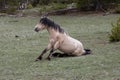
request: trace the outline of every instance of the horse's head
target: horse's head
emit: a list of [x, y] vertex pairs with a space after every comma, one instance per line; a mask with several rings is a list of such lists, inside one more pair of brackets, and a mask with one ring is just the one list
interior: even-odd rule
[[38, 32], [42, 30], [46, 29], [47, 25], [46, 24], [48, 19], [46, 17], [42, 17], [40, 20], [40, 21], [35, 27], [35, 31]]
[[35, 27], [35, 31], [38, 32], [42, 30], [47, 28], [48, 29], [49, 28], [50, 30], [50, 28], [60, 32], [63, 33], [64, 33], [64, 30], [61, 28], [60, 27], [58, 24], [54, 23], [55, 22], [46, 17], [42, 17], [40, 20], [40, 21]]

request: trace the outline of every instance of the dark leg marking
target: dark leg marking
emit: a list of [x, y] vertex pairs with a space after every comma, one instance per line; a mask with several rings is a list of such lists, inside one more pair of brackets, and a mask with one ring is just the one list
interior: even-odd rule
[[47, 58], [50, 62], [52, 54], [52, 53], [56, 50], [52, 49], [50, 52], [50, 53]]
[[47, 52], [47, 48], [45, 49], [44, 49], [40, 55], [35, 61], [37, 61], [42, 60], [42, 56]]

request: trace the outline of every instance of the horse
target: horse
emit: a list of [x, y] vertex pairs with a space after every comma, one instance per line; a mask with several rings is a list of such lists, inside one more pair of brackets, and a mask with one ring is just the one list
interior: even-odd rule
[[40, 55], [35, 61], [42, 60], [42, 56], [48, 51], [50, 50], [50, 53], [46, 59], [51, 60], [52, 55], [54, 51], [59, 50], [63, 52], [64, 52], [65, 55], [75, 56], [79, 56], [87, 54], [90, 54], [91, 52], [91, 50], [89, 49], [84, 49], [83, 44], [79, 41], [78, 40], [73, 38], [67, 34], [64, 30], [65, 29], [63, 29], [57, 24], [53, 21], [46, 17], [42, 17], [39, 22], [40, 23], [37, 23], [34, 30], [37, 32], [41, 31], [46, 29], [48, 31], [49, 35], [49, 43], [45, 49], [44, 49]]

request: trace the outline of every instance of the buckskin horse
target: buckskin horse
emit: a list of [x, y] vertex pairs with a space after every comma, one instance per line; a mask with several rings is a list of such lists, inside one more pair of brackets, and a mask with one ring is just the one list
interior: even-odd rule
[[91, 52], [91, 50], [89, 49], [84, 49], [83, 44], [79, 41], [69, 36], [64, 30], [65, 29], [63, 29], [57, 24], [53, 21], [46, 17], [42, 17], [39, 22], [35, 27], [35, 31], [38, 32], [46, 29], [48, 31], [49, 35], [49, 42], [48, 46], [44, 49], [40, 55], [35, 61], [42, 60], [42, 56], [48, 51], [50, 50], [50, 53], [47, 58], [49, 60], [51, 60], [52, 55], [54, 51], [58, 49], [59, 50], [63, 52], [64, 52], [64, 54], [75, 56], [82, 56], [80, 55], [90, 54]]

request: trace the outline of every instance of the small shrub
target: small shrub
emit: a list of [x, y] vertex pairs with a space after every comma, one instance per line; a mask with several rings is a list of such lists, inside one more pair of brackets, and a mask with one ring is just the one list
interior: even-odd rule
[[109, 37], [110, 42], [116, 42], [120, 41], [120, 18], [118, 19], [116, 24], [112, 24], [113, 27], [109, 36]]
[[118, 7], [115, 9], [115, 13], [120, 13], [120, 7]]
[[80, 8], [86, 6], [87, 2], [86, 0], [78, 0], [76, 1], [77, 3], [77, 8]]
[[42, 6], [40, 7], [39, 5], [40, 9], [39, 10], [40, 14], [47, 12], [49, 8], [46, 7], [48, 6]]
[[120, 13], [120, 4], [116, 4], [115, 11], [115, 13]]
[[27, 9], [32, 9], [33, 8], [32, 4], [28, 4], [27, 7]]
[[16, 12], [16, 8], [14, 7], [9, 7], [11, 8], [7, 8], [5, 11], [5, 13], [10, 14], [15, 14]]
[[38, 7], [40, 7], [40, 11], [39, 9], [40, 13], [43, 13], [56, 10], [63, 9], [67, 7], [67, 5], [66, 4], [56, 3], [52, 3], [48, 5], [43, 5]]
[[57, 10], [62, 9], [68, 7], [64, 4], [58, 3], [52, 3], [51, 5], [53, 10]]
[[77, 8], [77, 4], [75, 3], [70, 3], [72, 4], [68, 4], [67, 7], [69, 9], [73, 8]]

